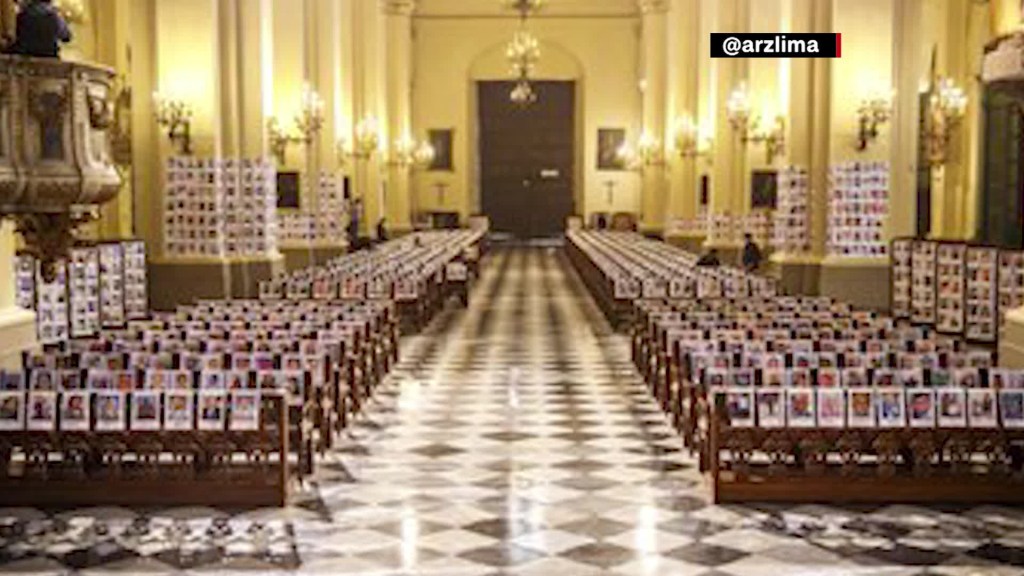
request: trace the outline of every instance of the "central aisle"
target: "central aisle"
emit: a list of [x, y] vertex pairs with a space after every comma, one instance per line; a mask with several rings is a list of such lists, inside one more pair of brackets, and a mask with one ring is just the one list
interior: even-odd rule
[[489, 260], [467, 310], [445, 315], [423, 334], [403, 341], [402, 362], [336, 459], [352, 482], [321, 481], [320, 492], [338, 528], [328, 534], [297, 534], [304, 570], [337, 570], [343, 573], [517, 574], [580, 576], [612, 566], [623, 573], [647, 573], [641, 566], [630, 566], [644, 557], [648, 567], [688, 569], [697, 567], [667, 558], [651, 566], [651, 553], [685, 550], [700, 523], [681, 514], [705, 506], [692, 464], [681, 458], [678, 438], [664, 424], [629, 362], [627, 337], [614, 334], [558, 251], [545, 248], [498, 251]]
[[627, 336], [613, 333], [559, 251], [535, 248], [497, 251], [489, 257], [468, 309], [448, 312], [420, 335], [404, 340], [401, 364], [338, 449], [328, 457], [306, 501], [283, 513], [292, 524], [302, 573], [378, 575], [495, 576], [629, 576], [933, 575], [1022, 574], [1024, 563], [1024, 514], [1017, 510], [986, 506], [951, 509], [894, 505], [869, 507], [797, 506], [713, 506], [706, 486], [631, 366]]

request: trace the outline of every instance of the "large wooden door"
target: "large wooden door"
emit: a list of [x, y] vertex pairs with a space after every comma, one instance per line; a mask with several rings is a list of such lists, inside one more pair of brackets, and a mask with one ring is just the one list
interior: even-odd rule
[[512, 82], [491, 81], [478, 83], [481, 193], [483, 213], [489, 217], [494, 231], [508, 233], [520, 238], [536, 238], [557, 236], [564, 232], [566, 218], [574, 213], [575, 105], [575, 82], [541, 81], [533, 83], [538, 101], [527, 107], [518, 107], [510, 101], [509, 94], [514, 86]]

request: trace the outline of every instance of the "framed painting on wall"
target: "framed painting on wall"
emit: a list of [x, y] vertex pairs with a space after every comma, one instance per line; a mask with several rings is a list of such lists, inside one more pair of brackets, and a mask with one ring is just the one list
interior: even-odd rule
[[301, 206], [301, 196], [300, 173], [296, 171], [279, 171], [276, 176], [277, 184], [277, 208], [282, 209], [299, 209]]
[[617, 154], [626, 141], [626, 130], [619, 128], [598, 128], [598, 148], [597, 169], [604, 171], [620, 171], [626, 168], [624, 160]]
[[429, 167], [429, 171], [454, 171], [453, 156], [453, 129], [432, 129], [428, 131], [428, 139], [430, 144], [434, 150], [434, 158]]
[[754, 171], [752, 174], [751, 197], [751, 204], [752, 208], [764, 208], [775, 209], [777, 206], [777, 172], [771, 170], [767, 171]]

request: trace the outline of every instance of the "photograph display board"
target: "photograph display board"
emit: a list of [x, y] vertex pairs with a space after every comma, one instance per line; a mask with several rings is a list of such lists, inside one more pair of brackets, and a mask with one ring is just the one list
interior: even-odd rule
[[165, 250], [168, 255], [180, 257], [258, 256], [272, 254], [277, 248], [277, 205], [276, 170], [273, 161], [265, 158], [253, 159], [199, 159], [188, 157], [171, 157], [167, 163], [165, 187], [165, 215], [164, 238]]
[[829, 209], [827, 253], [834, 257], [881, 257], [887, 254], [888, 247], [884, 237], [883, 229], [888, 216], [889, 198], [889, 164], [884, 162], [847, 162], [832, 166], [829, 175]]
[[778, 171], [778, 199], [777, 208], [774, 214], [774, 231], [772, 245], [777, 251], [792, 254], [807, 253], [811, 251], [811, 243], [809, 205], [809, 184], [807, 171], [801, 167], [791, 166]]

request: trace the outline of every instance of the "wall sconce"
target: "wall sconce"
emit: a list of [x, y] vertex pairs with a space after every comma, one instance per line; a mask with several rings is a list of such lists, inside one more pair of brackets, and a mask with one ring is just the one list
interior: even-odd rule
[[423, 167], [429, 165], [434, 161], [436, 154], [434, 147], [428, 142], [418, 142], [410, 136], [407, 135], [396, 141], [392, 153], [392, 157], [389, 164], [400, 169], [407, 169]]
[[617, 157], [631, 170], [640, 170], [665, 164], [664, 149], [659, 138], [645, 130], [637, 141], [635, 146], [627, 143], [620, 146], [616, 153]]
[[301, 138], [293, 135], [287, 134], [276, 117], [272, 117], [267, 119], [267, 131], [268, 145], [272, 155], [277, 159], [279, 166], [284, 166], [287, 162], [287, 150], [290, 145], [301, 141]]
[[865, 151], [870, 143], [878, 138], [880, 126], [889, 121], [892, 115], [894, 94], [890, 91], [886, 94], [878, 94], [864, 99], [858, 109], [859, 126], [857, 151]]
[[927, 136], [929, 152], [929, 159], [932, 165], [942, 165], [946, 163], [948, 156], [948, 149], [952, 136], [953, 130], [957, 128], [965, 115], [968, 99], [966, 93], [949, 78], [942, 78], [932, 90], [930, 101]]
[[659, 138], [644, 130], [639, 139], [637, 145], [637, 150], [639, 159], [643, 166], [656, 166], [664, 163], [664, 149]]
[[280, 165], [285, 165], [287, 160], [287, 149], [291, 144], [312, 145], [322, 130], [325, 121], [323, 112], [324, 104], [322, 98], [306, 83], [303, 87], [301, 109], [294, 119], [295, 130], [299, 133], [297, 135], [288, 133], [282, 128], [279, 120], [275, 117], [267, 118], [268, 146]]
[[354, 138], [351, 143], [344, 139], [338, 142], [338, 152], [341, 157], [350, 157], [363, 160], [369, 160], [380, 148], [381, 135], [376, 118], [372, 116], [366, 116], [355, 125], [354, 132]]
[[295, 124], [297, 129], [301, 136], [301, 141], [308, 145], [312, 143], [316, 137], [322, 130], [324, 123], [324, 103], [319, 94], [306, 83], [303, 88], [302, 97], [302, 107], [295, 119]]
[[711, 150], [711, 139], [705, 135], [701, 134], [701, 130], [691, 116], [685, 115], [677, 120], [675, 124], [674, 146], [674, 150], [681, 158], [690, 159], [709, 155]]
[[58, 12], [69, 24], [76, 25], [80, 25], [86, 23], [86, 12], [81, 0], [58, 0], [55, 4]]
[[753, 112], [745, 83], [732, 92], [726, 104], [727, 117], [733, 130], [738, 134], [743, 144], [765, 145], [766, 151], [766, 162], [772, 164], [776, 157], [785, 152], [785, 119], [780, 115], [776, 115], [770, 127], [764, 127], [761, 116]]
[[155, 117], [158, 125], [166, 130], [167, 136], [173, 145], [179, 147], [179, 153], [187, 156], [193, 154], [191, 138], [191, 121], [193, 117], [193, 111], [190, 105], [183, 101], [166, 98], [157, 92], [153, 94], [155, 109]]
[[732, 92], [729, 97], [726, 104], [726, 111], [729, 122], [734, 131], [739, 134], [745, 144], [748, 137], [752, 114], [752, 108], [749, 100], [749, 96], [745, 83]]
[[776, 116], [770, 128], [764, 128], [759, 120], [752, 134], [749, 138], [749, 142], [758, 145], [764, 144], [766, 152], [766, 164], [772, 164], [777, 156], [785, 153], [785, 119], [781, 116]]

